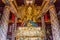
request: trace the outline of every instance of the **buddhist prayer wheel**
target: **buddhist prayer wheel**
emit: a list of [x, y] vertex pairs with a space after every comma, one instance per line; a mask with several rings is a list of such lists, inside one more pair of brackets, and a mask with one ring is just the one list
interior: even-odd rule
[[[54, 3], [57, 1], [55, 0], [41, 0], [41, 4], [40, 1], [38, 0], [18, 0], [20, 1], [16, 0], [3, 0], [1, 1], [5, 4], [5, 8], [4, 6], [2, 17], [0, 17], [1, 18], [0, 25], [1, 28], [0, 29], [1, 33], [0, 31], [0, 37], [1, 35], [0, 40], [60, 40], [60, 34], [59, 31], [60, 33], [59, 29], [60, 27], [59, 26], [59, 22], [56, 10]], [[51, 24], [51, 28], [49, 28], [50, 26], [47, 27], [46, 23]], [[36, 4], [37, 1], [39, 1], [39, 3]], [[50, 31], [51, 30], [53, 31]]]

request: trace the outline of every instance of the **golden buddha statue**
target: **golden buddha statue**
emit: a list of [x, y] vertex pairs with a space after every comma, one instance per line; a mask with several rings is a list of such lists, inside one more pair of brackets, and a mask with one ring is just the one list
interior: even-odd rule
[[[31, 20], [32, 22], [38, 22], [36, 21], [36, 16], [40, 12], [40, 6], [37, 6], [38, 7], [34, 6], [34, 0], [26, 0], [24, 1], [25, 5], [22, 5], [22, 6], [18, 7], [18, 11], [22, 21], [23, 20], [24, 22], [26, 22], [27, 25], [30, 25], [30, 23], [28, 21]], [[39, 7], [39, 8], [38, 8]]]

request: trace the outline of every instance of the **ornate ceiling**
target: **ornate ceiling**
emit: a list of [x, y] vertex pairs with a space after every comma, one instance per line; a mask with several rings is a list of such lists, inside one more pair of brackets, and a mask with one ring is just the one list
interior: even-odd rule
[[[19, 6], [23, 4], [24, 4], [24, 0], [16, 0], [18, 5]], [[43, 0], [35, 0], [35, 4], [40, 5], [42, 4]]]
[[[60, 0], [57, 0], [55, 4], [57, 11], [59, 11], [60, 10], [60, 6], [59, 3], [60, 5]], [[22, 6], [20, 5], [24, 4], [24, 0], [16, 0], [18, 6]], [[35, 4], [40, 5], [42, 4], [43, 0], [35, 0]], [[0, 12], [5, 5], [4, 2], [3, 4], [1, 0], [0, 1]]]
[[[57, 10], [57, 14], [59, 12], [60, 8], [60, 0], [56, 0], [55, 6]], [[2, 14], [3, 13], [3, 9], [5, 5], [2, 1], [3, 0], [0, 0], [0, 13]], [[18, 6], [22, 6], [20, 5], [24, 4], [24, 0], [16, 0]], [[43, 0], [35, 0], [35, 4], [40, 5], [42, 4]], [[60, 20], [60, 16], [58, 14], [58, 16]]]

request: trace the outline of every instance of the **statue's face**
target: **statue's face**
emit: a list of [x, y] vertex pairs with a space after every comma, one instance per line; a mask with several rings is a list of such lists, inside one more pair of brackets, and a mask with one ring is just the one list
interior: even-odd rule
[[26, 0], [26, 4], [33, 4], [33, 0]]

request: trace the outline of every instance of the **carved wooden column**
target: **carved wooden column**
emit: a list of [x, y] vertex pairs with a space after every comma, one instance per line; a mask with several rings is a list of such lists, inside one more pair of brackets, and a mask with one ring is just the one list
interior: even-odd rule
[[50, 14], [51, 24], [52, 30], [53, 40], [59, 40], [59, 21], [58, 20], [56, 11], [54, 5], [51, 5], [51, 8], [49, 10]]
[[1, 23], [2, 29], [2, 33], [4, 33], [0, 35], [2, 35], [2, 40], [7, 40], [6, 37], [7, 39], [7, 34], [8, 24], [10, 11], [8, 6], [5, 6], [2, 17], [2, 25]]

